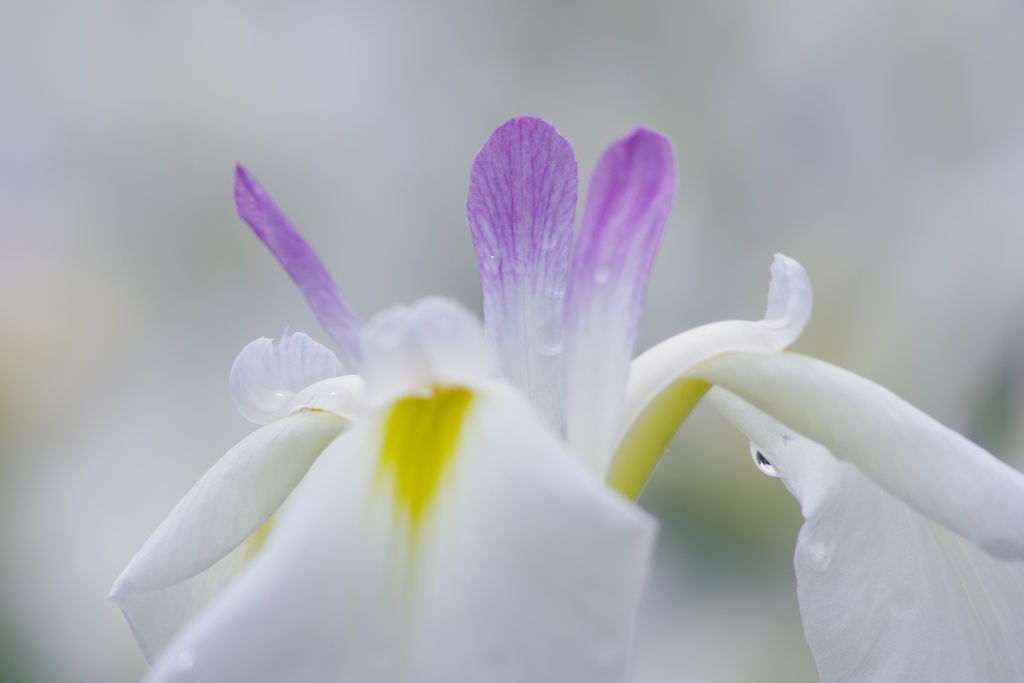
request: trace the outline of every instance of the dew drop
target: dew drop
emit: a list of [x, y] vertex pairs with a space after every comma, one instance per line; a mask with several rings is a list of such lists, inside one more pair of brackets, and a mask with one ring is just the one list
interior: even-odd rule
[[499, 271], [499, 261], [495, 255], [489, 255], [479, 263], [480, 269], [485, 273], [489, 275], [496, 275]]
[[559, 243], [560, 234], [553, 230], [544, 235], [541, 247], [544, 252], [549, 252], [555, 249]]
[[599, 266], [594, 271], [592, 277], [594, 284], [599, 285], [603, 285], [609, 281], [611, 274], [611, 270], [609, 266]]
[[831, 562], [832, 556], [832, 552], [831, 548], [827, 543], [819, 541], [809, 541], [803, 545], [803, 554], [808, 564], [813, 570], [821, 572], [825, 571]]
[[180, 652], [176, 658], [176, 661], [180, 669], [186, 670], [192, 668], [194, 665], [196, 660], [195, 655], [190, 651], [187, 650]]
[[757, 467], [764, 473], [770, 476], [776, 477], [780, 476], [776, 469], [766, 457], [762, 454], [757, 445], [750, 441], [750, 449], [752, 458]]
[[556, 356], [562, 353], [563, 349], [563, 345], [561, 341], [539, 346], [538, 353], [543, 356]]

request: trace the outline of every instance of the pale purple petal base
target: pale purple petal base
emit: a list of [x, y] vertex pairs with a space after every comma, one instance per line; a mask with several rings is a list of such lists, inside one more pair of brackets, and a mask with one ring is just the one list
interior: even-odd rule
[[361, 356], [358, 337], [362, 322], [351, 310], [341, 295], [336, 284], [315, 252], [275, 204], [255, 178], [240, 163], [236, 168], [234, 192], [238, 214], [247, 223], [273, 254], [302, 292], [323, 328], [346, 354], [351, 362], [358, 367]]
[[563, 400], [560, 388], [563, 303], [567, 284], [577, 189], [577, 165], [571, 146], [550, 123], [534, 117], [522, 117], [510, 120], [495, 130], [479, 152], [472, 167], [466, 213], [475, 248], [482, 289], [486, 332], [499, 353], [502, 374], [527, 393], [538, 407], [557, 422]]
[[607, 469], [619, 425], [626, 380], [641, 311], [643, 295], [675, 191], [675, 175], [672, 148], [666, 137], [644, 128], [639, 128], [609, 147], [599, 161], [590, 182], [579, 234], [574, 251], [565, 315], [566, 375], [566, 432], [571, 446], [601, 474]]

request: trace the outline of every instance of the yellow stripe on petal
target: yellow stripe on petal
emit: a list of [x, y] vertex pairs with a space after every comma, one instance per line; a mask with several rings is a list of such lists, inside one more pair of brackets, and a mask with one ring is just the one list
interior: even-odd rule
[[391, 477], [397, 505], [407, 513], [411, 528], [418, 526], [437, 489], [446, 465], [454, 454], [464, 416], [473, 396], [468, 389], [457, 387], [435, 387], [430, 397], [408, 397], [398, 400], [392, 408], [385, 422], [385, 431], [380, 462], [380, 474]]
[[274, 524], [276, 513], [270, 517], [254, 532], [243, 542], [240, 559], [240, 567], [247, 565], [260, 551], [268, 536], [270, 531]]
[[633, 423], [620, 442], [610, 468], [607, 480], [612, 487], [634, 500], [638, 497], [672, 438], [683, 422], [712, 385], [697, 379], [681, 379], [673, 383], [651, 402], [644, 411]]

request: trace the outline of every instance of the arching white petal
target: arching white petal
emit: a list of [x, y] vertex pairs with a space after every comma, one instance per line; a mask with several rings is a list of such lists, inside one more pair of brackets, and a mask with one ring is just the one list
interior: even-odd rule
[[317, 382], [342, 375], [344, 370], [334, 353], [302, 333], [290, 334], [286, 331], [278, 345], [274, 345], [272, 340], [265, 338], [258, 339], [245, 347], [233, 364], [229, 380], [231, 393], [239, 412], [247, 419], [258, 424], [268, 424], [288, 414], [295, 395], [303, 389]]
[[712, 359], [694, 368], [691, 375], [725, 388], [825, 447], [835, 456], [852, 463], [878, 485], [929, 518], [972, 541], [995, 557], [1024, 559], [1024, 475], [1000, 461], [969, 440], [941, 424], [877, 384], [823, 361], [790, 353], [769, 355], [734, 353]]
[[836, 459], [822, 446], [802, 436], [717, 386], [708, 398], [756, 444], [800, 503], [806, 522], [799, 535], [795, 558], [800, 606], [807, 638], [815, 657], [823, 683], [845, 683], [849, 681], [898, 681], [902, 683], [959, 683], [969, 681], [1010, 683], [1024, 679], [1024, 562], [995, 559], [971, 543], [932, 522], [886, 492], [851, 464]]
[[694, 328], [661, 342], [634, 359], [630, 366], [622, 423], [618, 433], [614, 457], [608, 472], [609, 483], [627, 495], [637, 496], [671, 438], [708, 387], [686, 376], [689, 370], [705, 360], [734, 351], [769, 354], [783, 350], [799, 337], [809, 317], [812, 305], [812, 294], [808, 276], [798, 261], [777, 253], [772, 264], [766, 315], [762, 321], [721, 321]]
[[233, 560], [227, 557], [272, 516], [322, 451], [348, 427], [350, 422], [331, 413], [316, 411], [288, 417], [256, 431], [229, 451], [197, 483], [176, 506], [123, 571], [112, 588], [110, 598], [123, 609], [146, 656], [157, 653], [168, 637], [239, 569], [240, 556]]
[[424, 682], [529, 683], [621, 683], [625, 678], [635, 613], [655, 526], [647, 515], [601, 485], [538, 418], [518, 394], [499, 386], [479, 390], [469, 407], [458, 443], [432, 504], [416, 531], [409, 529], [380, 470], [384, 416], [367, 419], [325, 451], [284, 510], [265, 549], [245, 573], [181, 632], [154, 666], [151, 682], [244, 680], [250, 683], [342, 681], [365, 683]]
[[493, 350], [488, 344], [479, 321], [456, 301], [428, 296], [409, 307], [396, 306], [379, 313], [365, 326], [361, 334], [364, 357], [363, 375], [369, 400], [379, 406], [401, 395], [428, 393], [433, 385], [448, 385], [477, 386], [495, 374], [496, 363]]

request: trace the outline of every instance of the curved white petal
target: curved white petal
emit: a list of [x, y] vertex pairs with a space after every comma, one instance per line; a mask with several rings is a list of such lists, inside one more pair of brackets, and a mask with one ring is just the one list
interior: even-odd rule
[[655, 345], [631, 362], [621, 426], [618, 432], [613, 459], [607, 470], [609, 480], [617, 489], [630, 496], [636, 496], [679, 426], [703, 395], [707, 387], [696, 384], [686, 374], [695, 366], [711, 358], [736, 351], [770, 354], [783, 350], [800, 336], [809, 317], [812, 305], [812, 293], [807, 275], [798, 261], [777, 253], [772, 264], [766, 315], [762, 321], [720, 321], [688, 330]]
[[274, 345], [272, 339], [262, 338], [254, 341], [245, 347], [233, 364], [229, 380], [231, 394], [240, 413], [247, 419], [258, 424], [266, 425], [290, 413], [293, 397], [303, 389], [317, 382], [342, 375], [345, 370], [335, 354], [303, 333], [290, 334], [286, 331], [278, 345]]
[[790, 353], [767, 355], [734, 353], [712, 359], [693, 369], [691, 375], [725, 388], [826, 448], [835, 456], [854, 464], [877, 484], [924, 515], [977, 544], [994, 557], [1024, 559], [1024, 476], [959, 434], [941, 424], [877, 384], [823, 361]]
[[322, 451], [350, 425], [348, 421], [331, 413], [316, 411], [288, 417], [256, 431], [224, 455], [183, 498], [143, 546], [115, 582], [109, 597], [123, 609], [147, 658], [158, 652], [168, 637], [239, 569], [242, 556], [228, 557], [272, 516]]
[[821, 445], [803, 437], [728, 392], [715, 387], [708, 398], [756, 444], [800, 503], [806, 522], [799, 535], [795, 558], [799, 599], [805, 630], [824, 683], [859, 681], [914, 683], [958, 683], [969, 681], [1008, 683], [1024, 680], [1024, 563], [995, 559], [971, 543], [932, 522], [886, 492], [851, 464], [836, 459]]
[[371, 319], [361, 332], [361, 341], [364, 348], [363, 375], [369, 400], [378, 407], [400, 395], [427, 393], [434, 384], [448, 384], [474, 387], [495, 374], [496, 364], [494, 352], [485, 339], [482, 326], [472, 314], [455, 301], [436, 297], [427, 297], [409, 306], [396, 306], [379, 313]]
[[150, 681], [318, 682], [322, 681], [397, 682], [549, 683], [575, 681], [619, 683], [625, 678], [633, 622], [654, 531], [654, 521], [598, 482], [516, 393], [500, 384], [478, 390], [471, 402], [455, 450], [429, 510], [414, 531], [396, 507], [394, 493], [381, 474], [383, 415], [363, 422], [325, 451], [296, 491], [263, 551], [246, 572], [181, 632], [154, 667]]

